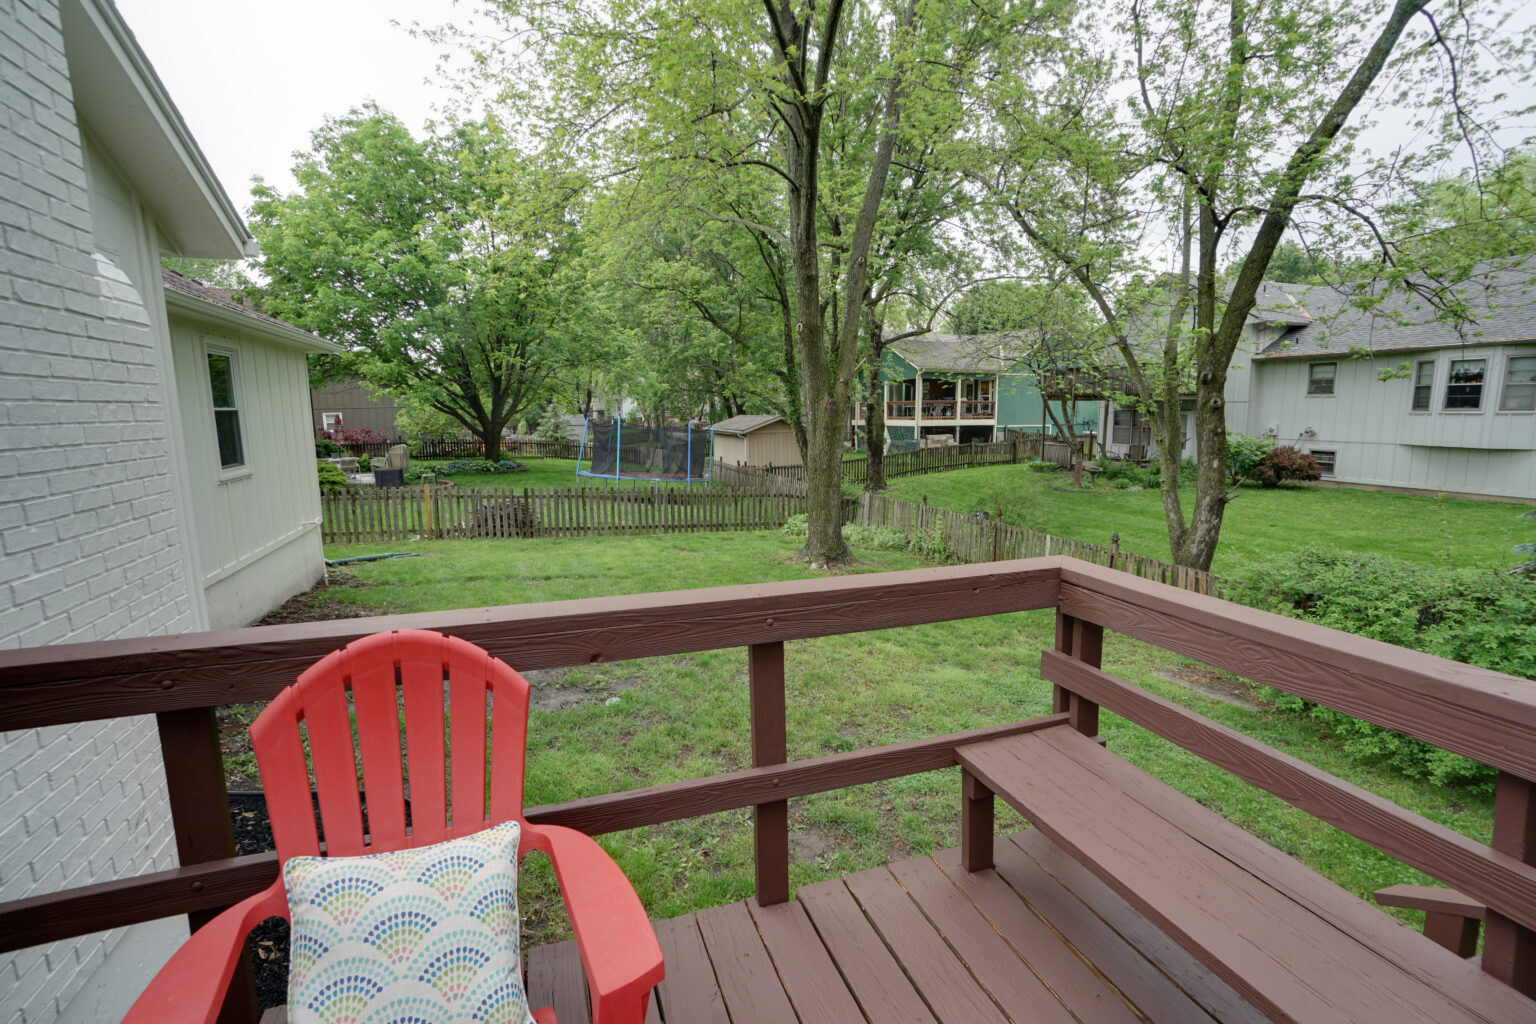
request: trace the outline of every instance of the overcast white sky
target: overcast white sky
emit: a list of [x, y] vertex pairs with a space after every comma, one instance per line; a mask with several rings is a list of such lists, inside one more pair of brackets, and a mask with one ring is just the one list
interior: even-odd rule
[[467, 16], [449, 0], [179, 0], [115, 0], [119, 8], [232, 200], [243, 213], [249, 210], [251, 177], [256, 174], [285, 191], [295, 187], [289, 171], [294, 150], [308, 149], [309, 134], [328, 115], [339, 115], [370, 97], [417, 132], [447, 94], [434, 75], [437, 49], [390, 23], [435, 25]]
[[[308, 149], [309, 134], [328, 115], [340, 115], [370, 97], [416, 132], [450, 94], [435, 72], [439, 52], [429, 42], [411, 37], [405, 27], [414, 22], [429, 26], [469, 19], [470, 0], [456, 5], [450, 0], [175, 0], [115, 0], [234, 203], [248, 213], [251, 177], [257, 175], [286, 192], [295, 186], [289, 171], [294, 151]], [[1367, 137], [1374, 147], [1388, 149], [1402, 140], [1403, 127], [1390, 116]], [[1532, 129], [1528, 123], [1508, 126], [1506, 144], [1513, 144]], [[1536, 4], [1529, 4], [1515, 20], [1522, 26], [1536, 21]], [[1536, 102], [1528, 86], [1520, 100]]]

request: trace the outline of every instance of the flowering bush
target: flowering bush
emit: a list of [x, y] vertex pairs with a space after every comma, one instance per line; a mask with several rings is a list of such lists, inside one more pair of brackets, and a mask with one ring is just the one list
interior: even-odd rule
[[1250, 477], [1265, 487], [1276, 487], [1283, 481], [1292, 480], [1313, 481], [1321, 479], [1321, 468], [1313, 456], [1290, 446], [1279, 446], [1268, 451], [1250, 473]]
[[380, 442], [388, 440], [387, 435], [379, 429], [370, 427], [327, 429], [316, 430], [316, 438], [343, 443], [369, 443]]

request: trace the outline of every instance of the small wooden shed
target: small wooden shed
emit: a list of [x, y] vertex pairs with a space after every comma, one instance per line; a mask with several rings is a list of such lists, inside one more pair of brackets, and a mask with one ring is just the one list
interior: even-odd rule
[[712, 425], [713, 445], [713, 458], [729, 465], [744, 464], [752, 466], [797, 466], [803, 463], [791, 426], [781, 415], [738, 415]]

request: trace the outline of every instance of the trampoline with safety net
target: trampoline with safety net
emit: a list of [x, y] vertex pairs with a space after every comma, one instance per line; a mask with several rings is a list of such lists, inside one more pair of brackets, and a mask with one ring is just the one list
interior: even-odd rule
[[707, 481], [711, 441], [709, 430], [689, 424], [670, 426], [646, 426], [614, 419], [605, 421], [587, 420], [583, 442], [590, 445], [590, 457], [578, 462], [577, 475], [596, 478], [671, 481], [690, 483]]

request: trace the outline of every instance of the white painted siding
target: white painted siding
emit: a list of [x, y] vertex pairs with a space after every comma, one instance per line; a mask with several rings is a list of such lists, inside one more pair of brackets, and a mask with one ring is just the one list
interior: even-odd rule
[[[132, 223], [131, 197], [90, 192], [56, 2], [0, 1], [0, 312], [0, 646], [15, 647], [175, 632], [196, 627], [196, 604], [184, 566], [175, 493], [171, 431], [162, 400], [165, 367], [145, 294], [129, 273], [154, 239], [140, 236], [109, 260], [94, 232], [93, 207], [129, 202], [103, 219]], [[0, 900], [175, 866], [156, 731], [152, 720], [132, 719], [0, 734]], [[146, 975], [186, 933], [183, 922], [114, 931], [0, 957], [0, 1019], [21, 1023], [118, 1018]]]
[[[1481, 346], [1392, 355], [1391, 359], [1310, 358], [1259, 360], [1248, 431], [1257, 434], [1274, 427], [1279, 443], [1337, 452], [1335, 479], [1342, 482], [1522, 498], [1536, 497], [1536, 412], [1498, 412], [1504, 369], [1511, 354], [1536, 354], [1536, 346]], [[1444, 410], [1445, 383], [1449, 359], [1487, 358], [1488, 372], [1481, 409], [1474, 411]], [[1423, 359], [1436, 361], [1436, 382], [1429, 412], [1412, 410], [1412, 379], [1379, 380], [1380, 372]], [[1308, 366], [1316, 362], [1336, 362], [1337, 369], [1333, 396], [1307, 395]]]
[[[196, 514], [194, 525], [211, 629], [249, 625], [276, 604], [316, 583], [324, 571], [319, 529], [320, 511], [313, 438], [309, 430], [309, 384], [305, 353], [260, 338], [190, 321], [177, 313], [171, 323], [180, 409], [187, 436], [189, 485]], [[207, 366], [209, 349], [232, 355], [245, 461], [243, 468], [224, 470], [220, 466]]]

